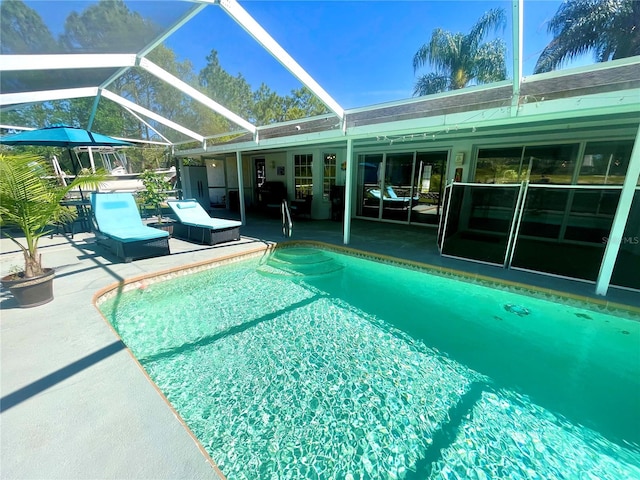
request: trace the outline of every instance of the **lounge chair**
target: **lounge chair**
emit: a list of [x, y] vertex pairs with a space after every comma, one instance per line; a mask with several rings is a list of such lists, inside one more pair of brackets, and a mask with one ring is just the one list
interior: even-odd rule
[[148, 258], [170, 254], [168, 239], [170, 235], [165, 231], [144, 225], [132, 193], [100, 193], [92, 192], [91, 201], [97, 243], [107, 248], [120, 258], [127, 262], [137, 259]]
[[397, 195], [395, 191], [391, 186], [387, 186], [384, 194], [381, 195], [380, 189], [368, 189], [367, 192], [369, 199], [373, 199], [372, 204], [379, 205], [379, 200], [382, 198], [385, 208], [408, 208], [412, 200], [416, 204], [419, 200], [419, 194], [412, 198], [413, 197], [401, 197]]
[[238, 221], [210, 217], [196, 199], [185, 199], [183, 200], [168, 200], [168, 205], [178, 218], [179, 222], [174, 224], [173, 237], [210, 245], [232, 241], [240, 239], [240, 233], [239, 229], [242, 224]]

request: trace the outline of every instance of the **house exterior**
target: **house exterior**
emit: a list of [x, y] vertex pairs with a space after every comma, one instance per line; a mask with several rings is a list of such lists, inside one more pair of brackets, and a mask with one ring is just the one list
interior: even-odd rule
[[[598, 283], [603, 269], [610, 271], [612, 285], [640, 290], [640, 208], [638, 132], [640, 121], [640, 61], [632, 58], [566, 71], [523, 78], [518, 92], [510, 81], [405, 101], [345, 111], [344, 119], [330, 115], [258, 128], [257, 135], [245, 134], [223, 143], [179, 152], [179, 158], [201, 158], [209, 171], [211, 202], [235, 208], [260, 208], [264, 200], [260, 191], [263, 185], [281, 184], [282, 196], [295, 204], [312, 195], [310, 216], [315, 219], [345, 219], [345, 243], [347, 243], [350, 218], [364, 218], [372, 221], [408, 223], [419, 227], [440, 229], [439, 245], [442, 254]], [[620, 238], [616, 254], [611, 253], [612, 232]]]
[[[606, 294], [609, 285], [640, 290], [640, 205], [638, 183], [640, 172], [640, 56], [523, 77], [524, 0], [511, 0], [512, 80], [384, 104], [344, 110], [237, 1], [161, 2], [176, 9], [157, 30], [143, 29], [126, 42], [98, 42], [86, 51], [71, 42], [23, 41], [31, 17], [17, 13], [6, 35], [0, 60], [0, 113], [44, 103], [47, 110], [56, 101], [91, 98], [91, 108], [81, 112], [90, 130], [106, 99], [108, 108], [119, 107], [137, 120], [147, 138], [128, 140], [160, 144], [172, 150], [181, 172], [183, 196], [196, 197], [208, 208], [237, 210], [244, 222], [246, 209], [277, 211], [282, 199], [288, 200], [292, 209], [313, 219], [343, 220], [345, 243], [349, 243], [351, 218], [382, 222], [398, 222], [438, 230], [438, 246], [443, 255], [594, 282], [597, 294]], [[149, 59], [149, 55], [195, 16], [215, 11], [233, 20], [333, 113], [289, 122], [256, 126]], [[157, 113], [158, 104], [117, 85], [128, 74], [133, 86], [155, 84], [172, 87], [164, 96], [199, 107], [186, 116], [176, 108], [166, 108], [167, 118]], [[180, 124], [215, 115], [239, 130], [212, 136], [203, 124]], [[60, 29], [58, 17], [49, 19], [54, 32]], [[6, 38], [15, 39], [13, 49], [6, 50]], [[0, 128], [10, 130], [28, 127], [2, 124]]]

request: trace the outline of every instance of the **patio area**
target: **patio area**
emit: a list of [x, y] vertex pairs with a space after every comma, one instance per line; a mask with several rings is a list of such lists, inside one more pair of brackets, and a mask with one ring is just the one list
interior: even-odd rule
[[[240, 241], [212, 246], [201, 246], [174, 239], [169, 240], [172, 255], [120, 264], [96, 247], [93, 234], [77, 234], [72, 238], [60, 235], [42, 239], [40, 251], [46, 267], [56, 267], [55, 301], [32, 309], [18, 309], [8, 291], [0, 291], [2, 387], [1, 476], [7, 479], [45, 478], [78, 479], [86, 478], [213, 479], [222, 477], [130, 355], [92, 304], [93, 295], [102, 288], [130, 278], [259, 249], [283, 239], [280, 220], [249, 216]], [[561, 291], [580, 296], [594, 297], [594, 285], [440, 257], [435, 242], [435, 229], [353, 220], [350, 247], [372, 252]], [[342, 223], [329, 221], [300, 221], [295, 223], [291, 240], [315, 240], [342, 245]], [[22, 263], [22, 255], [8, 239], [1, 238], [0, 252], [2, 275]], [[640, 307], [639, 294], [611, 289], [608, 301]]]

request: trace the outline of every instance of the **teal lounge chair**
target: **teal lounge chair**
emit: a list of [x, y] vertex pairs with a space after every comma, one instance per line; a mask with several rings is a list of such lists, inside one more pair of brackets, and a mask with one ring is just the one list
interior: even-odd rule
[[117, 256], [127, 262], [137, 259], [148, 258], [170, 254], [168, 239], [170, 235], [166, 231], [146, 226], [143, 223], [132, 193], [99, 193], [93, 192], [91, 196], [91, 203], [96, 234], [97, 243], [107, 248]]
[[173, 230], [173, 237], [210, 245], [232, 241], [240, 239], [240, 230], [241, 222], [237, 221], [210, 217], [197, 200], [193, 199], [187, 199], [183, 200], [170, 200], [167, 202], [169, 206], [178, 218], [179, 223], [175, 224]]

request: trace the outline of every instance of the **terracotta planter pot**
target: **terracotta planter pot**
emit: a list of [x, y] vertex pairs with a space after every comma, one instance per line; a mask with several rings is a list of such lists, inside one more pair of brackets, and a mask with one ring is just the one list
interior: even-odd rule
[[15, 274], [7, 275], [0, 280], [4, 288], [8, 288], [18, 303], [21, 308], [27, 308], [39, 306], [47, 303], [53, 300], [53, 281], [55, 274], [54, 269], [48, 268], [44, 268], [45, 273], [42, 276], [30, 278], [25, 278]]

